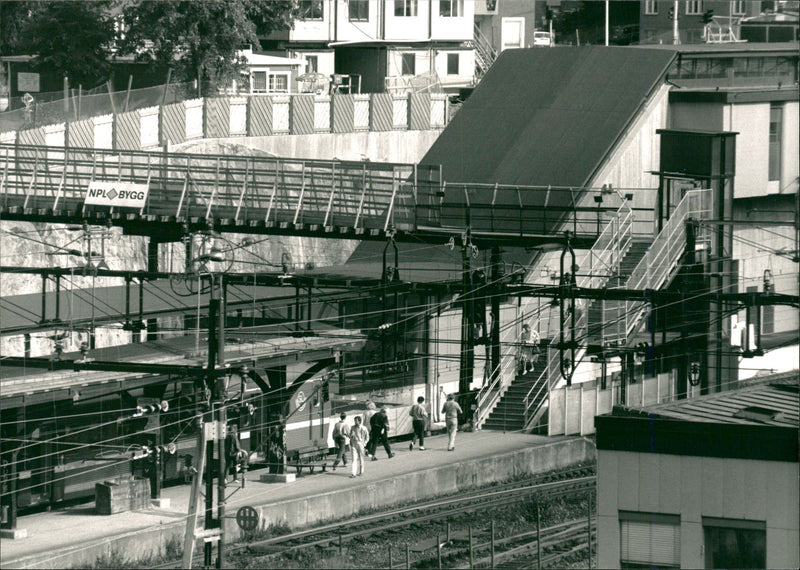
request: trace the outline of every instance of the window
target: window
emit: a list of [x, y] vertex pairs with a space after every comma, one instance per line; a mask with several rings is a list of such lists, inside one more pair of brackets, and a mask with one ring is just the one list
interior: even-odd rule
[[401, 75], [415, 75], [415, 63], [416, 57], [414, 53], [403, 53], [402, 56], [402, 62]]
[[369, 21], [369, 0], [349, 0], [349, 21], [355, 22]]
[[464, 14], [463, 0], [440, 0], [439, 5], [440, 8], [439, 13], [440, 17], [462, 17]]
[[459, 53], [451, 53], [447, 55], [447, 75], [459, 75]]
[[619, 511], [620, 527], [620, 562], [622, 568], [678, 568], [680, 564], [680, 516], [637, 512]]
[[657, 0], [645, 0], [645, 15], [658, 15], [658, 4]]
[[732, 8], [732, 15], [745, 15], [746, 9], [746, 0], [736, 0], [731, 2]]
[[686, 0], [686, 15], [697, 15], [702, 14], [703, 10], [703, 4], [702, 0]]
[[307, 63], [307, 67], [306, 72], [309, 73], [318, 73], [318, 56], [314, 55], [305, 55], [305, 59]]
[[323, 0], [299, 0], [299, 14], [298, 19], [303, 20], [323, 20]]
[[266, 71], [253, 71], [251, 77], [252, 84], [251, 85], [251, 91], [254, 93], [267, 93], [267, 75]]
[[781, 144], [782, 130], [781, 126], [782, 120], [782, 107], [778, 105], [771, 105], [770, 110], [769, 141], [769, 174], [768, 179], [771, 181], [780, 180], [781, 168]]
[[702, 517], [705, 549], [705, 568], [766, 568], [766, 522], [758, 521], [727, 519], [720, 519], [709, 517]]
[[394, 0], [394, 15], [398, 17], [413, 17], [417, 16], [417, 8], [418, 0]]
[[288, 93], [289, 78], [288, 74], [279, 74], [269, 74], [268, 78], [269, 88], [269, 92], [274, 93]]

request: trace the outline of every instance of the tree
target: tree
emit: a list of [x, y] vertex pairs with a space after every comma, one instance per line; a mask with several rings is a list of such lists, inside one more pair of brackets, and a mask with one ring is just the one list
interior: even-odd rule
[[[23, 53], [35, 56], [33, 67], [63, 74], [73, 83], [91, 87], [105, 80], [108, 75], [115, 32], [113, 19], [109, 12], [110, 2], [61, 1], [57, 2], [24, 2], [13, 11], [12, 29], [9, 33], [8, 40], [16, 53]], [[3, 28], [7, 21], [4, 17]]]
[[265, 35], [275, 29], [290, 27], [297, 9], [294, 2], [270, 0], [229, 0], [195, 1], [164, 0], [143, 2], [130, 6], [123, 11], [124, 35], [119, 41], [120, 52], [135, 54], [141, 60], [148, 60], [172, 67], [174, 76], [180, 81], [195, 79], [207, 81], [218, 87], [224, 87], [239, 76], [245, 63], [237, 51], [245, 47], [259, 45], [258, 35]]

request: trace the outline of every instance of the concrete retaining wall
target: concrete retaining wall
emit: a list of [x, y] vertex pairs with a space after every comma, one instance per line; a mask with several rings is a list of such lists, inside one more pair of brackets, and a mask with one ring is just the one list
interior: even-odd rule
[[[541, 473], [595, 460], [596, 452], [593, 442], [583, 438], [575, 438], [472, 461], [459, 462], [433, 469], [400, 475], [372, 483], [366, 486], [361, 485], [318, 495], [259, 506], [252, 505], [257, 510], [264, 525], [286, 524], [293, 530], [320, 523], [354, 516], [361, 512], [410, 502], [421, 501], [459, 492], [526, 475]], [[236, 540], [243, 534], [237, 525], [234, 512], [226, 515], [225, 528], [227, 540]]]
[[176, 152], [219, 153], [221, 145], [242, 145], [285, 158], [302, 158], [353, 160], [359, 161], [365, 159], [382, 162], [417, 163], [426, 153], [442, 131], [434, 129], [421, 131], [397, 131], [341, 133], [319, 133], [308, 135], [276, 135], [263, 137], [206, 139], [171, 146], [169, 150]]
[[[481, 459], [459, 462], [433, 469], [403, 474], [366, 485], [354, 486], [331, 492], [264, 505], [252, 505], [259, 513], [265, 525], [284, 523], [294, 530], [325, 521], [351, 517], [363, 511], [390, 507], [397, 504], [424, 500], [455, 493], [529, 474], [535, 474], [596, 460], [595, 444], [584, 438], [570, 438]], [[3, 562], [3, 568], [63, 568], [92, 566], [103, 556], [117, 560], [136, 560], [165, 554], [167, 543], [174, 541], [181, 545], [186, 522], [178, 515], [174, 523], [163, 524], [156, 528], [152, 526], [61, 550], [57, 553], [47, 552]], [[236, 510], [230, 508], [225, 520], [226, 541], [238, 540], [243, 535], [235, 520]]]

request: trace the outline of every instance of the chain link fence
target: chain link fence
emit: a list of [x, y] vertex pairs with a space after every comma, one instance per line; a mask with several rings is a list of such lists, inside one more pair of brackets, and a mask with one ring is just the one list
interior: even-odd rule
[[0, 132], [16, 131], [89, 118], [109, 114], [116, 114], [148, 107], [173, 103], [196, 97], [198, 93], [196, 83], [187, 82], [123, 91], [109, 92], [106, 84], [88, 91], [70, 90], [70, 97], [64, 98], [64, 92], [37, 93], [26, 105], [23, 97], [10, 98], [9, 105], [10, 111], [0, 113]]

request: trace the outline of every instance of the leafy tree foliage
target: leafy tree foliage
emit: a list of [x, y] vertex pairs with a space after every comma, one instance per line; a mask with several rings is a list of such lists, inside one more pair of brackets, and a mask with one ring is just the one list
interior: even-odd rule
[[4, 53], [35, 55], [34, 64], [36, 68], [54, 70], [67, 76], [73, 84], [82, 84], [90, 88], [108, 76], [110, 54], [114, 37], [114, 23], [109, 11], [111, 3], [107, 1], [61, 1], [57, 2], [0, 2], [2, 22], [2, 44]]
[[162, 0], [158, 1], [146, 1], [127, 7], [123, 12], [125, 26], [124, 35], [119, 42], [120, 52], [135, 54], [141, 60], [148, 60], [172, 67], [174, 76], [180, 81], [197, 79], [221, 86], [229, 85], [231, 80], [238, 77], [245, 62], [237, 56], [237, 51], [248, 46], [259, 47], [258, 36], [267, 34], [276, 29], [289, 28], [297, 11], [295, 2], [271, 0], [224, 0], [194, 1]]

